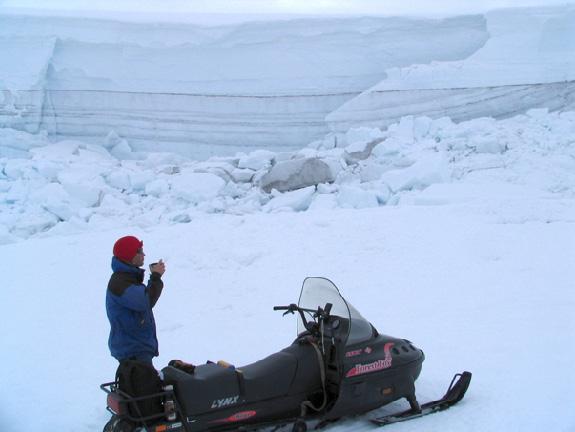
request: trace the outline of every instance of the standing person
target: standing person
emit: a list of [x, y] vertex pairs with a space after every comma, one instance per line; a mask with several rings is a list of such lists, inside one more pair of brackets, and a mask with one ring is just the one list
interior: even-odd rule
[[151, 273], [147, 286], [143, 283], [145, 270], [141, 268], [144, 262], [143, 242], [133, 236], [125, 236], [116, 241], [113, 248], [112, 268], [113, 273], [108, 284], [106, 296], [106, 309], [111, 328], [108, 343], [111, 355], [120, 362], [128, 359], [141, 361], [152, 365], [152, 358], [159, 355], [155, 321], [152, 309], [160, 297], [163, 287], [163, 282], [161, 278], [165, 271], [165, 265], [162, 260], [149, 266]]

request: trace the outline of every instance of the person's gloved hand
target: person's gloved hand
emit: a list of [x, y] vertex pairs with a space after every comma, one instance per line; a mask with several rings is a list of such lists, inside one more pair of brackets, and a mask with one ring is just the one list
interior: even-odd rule
[[159, 261], [159, 262], [151, 264], [149, 268], [152, 273], [158, 273], [161, 275], [163, 275], [165, 271], [165, 264], [161, 258]]

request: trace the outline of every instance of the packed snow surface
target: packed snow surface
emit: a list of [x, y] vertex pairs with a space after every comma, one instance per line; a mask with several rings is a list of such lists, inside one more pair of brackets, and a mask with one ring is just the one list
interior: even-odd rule
[[[272, 306], [296, 302], [305, 276], [325, 276], [334, 282], [346, 298], [382, 333], [409, 339], [425, 351], [426, 359], [415, 389], [420, 403], [443, 396], [453, 374], [467, 369], [474, 374], [466, 399], [446, 412], [385, 428], [396, 432], [522, 431], [575, 432], [575, 374], [571, 373], [575, 349], [575, 289], [575, 111], [550, 105], [499, 118], [484, 116], [456, 122], [453, 116], [407, 115], [379, 124], [365, 124], [360, 118], [338, 133], [324, 133], [306, 146], [250, 150], [200, 160], [162, 148], [149, 152], [121, 133], [109, 131], [99, 140], [53, 136], [47, 131], [0, 128], [0, 271], [3, 277], [2, 291], [0, 431], [100, 431], [109, 417], [99, 384], [113, 380], [117, 364], [106, 348], [109, 328], [104, 303], [113, 242], [123, 235], [136, 235], [144, 241], [147, 264], [162, 258], [166, 261], [165, 288], [155, 310], [161, 355], [153, 361], [159, 370], [173, 358], [198, 363], [222, 359], [242, 367], [289, 345], [295, 337], [296, 319], [273, 312]], [[374, 431], [368, 418], [408, 408], [403, 400], [373, 412], [328, 426], [329, 432]], [[25, 34], [22, 42], [39, 55], [27, 59], [32, 67], [41, 67], [40, 55], [51, 50], [50, 40], [38, 39], [34, 47]], [[127, 33], [130, 43], [152, 45], [153, 33]], [[69, 60], [80, 61], [83, 51], [65, 53]], [[17, 111], [17, 94], [5, 91]], [[255, 29], [249, 36], [250, 43], [260, 37]], [[17, 44], [0, 45], [18, 51]], [[110, 32], [110, 42], [121, 36]], [[267, 32], [275, 27], [264, 23]]]

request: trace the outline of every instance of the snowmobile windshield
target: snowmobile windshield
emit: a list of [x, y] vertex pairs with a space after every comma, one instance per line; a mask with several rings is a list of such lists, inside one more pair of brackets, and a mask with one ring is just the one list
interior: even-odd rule
[[[348, 320], [350, 324], [345, 345], [351, 345], [365, 341], [372, 337], [373, 331], [370, 323], [362, 317], [360, 313], [348, 302], [342, 297], [337, 288], [331, 281], [325, 278], [317, 277], [309, 277], [304, 280], [298, 306], [305, 309], [317, 310], [318, 306], [324, 308], [328, 302], [332, 304], [330, 315], [339, 317]], [[298, 317], [298, 335], [306, 330], [300, 317]]]

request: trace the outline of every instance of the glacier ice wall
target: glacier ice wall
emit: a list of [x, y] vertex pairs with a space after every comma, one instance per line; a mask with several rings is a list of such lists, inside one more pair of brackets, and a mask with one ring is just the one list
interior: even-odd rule
[[505, 118], [539, 106], [555, 110], [575, 109], [575, 7], [566, 7], [498, 10], [482, 15], [454, 17], [440, 20], [380, 17], [307, 19], [259, 22], [210, 27], [187, 24], [128, 23], [90, 19], [0, 15], [0, 126], [34, 133], [45, 131], [54, 139], [74, 137], [98, 143], [112, 131], [127, 139], [134, 150], [168, 150], [199, 158], [264, 148], [277, 151], [299, 148], [329, 132], [343, 133], [351, 127], [366, 126], [384, 128], [406, 115], [448, 116], [457, 122], [483, 116]]
[[85, 19], [0, 16], [0, 44], [3, 60], [0, 64], [0, 125], [30, 132], [45, 130], [54, 138], [75, 137], [88, 141], [102, 139], [112, 130], [126, 138], [136, 150], [177, 150], [200, 158], [259, 147], [277, 150], [300, 147], [328, 132], [325, 116], [384, 78], [386, 69], [440, 60], [453, 61], [464, 59], [476, 52], [488, 39], [484, 17], [478, 15], [436, 20], [397, 18], [362, 18], [301, 20], [247, 23], [233, 26], [205, 27], [191, 25], [127, 23]]
[[479, 117], [507, 118], [526, 111], [532, 108], [548, 108], [552, 110], [575, 110], [575, 7], [560, 8], [530, 9], [515, 9], [496, 11], [486, 14], [487, 27], [490, 37], [486, 44], [466, 59], [453, 61], [434, 61], [428, 64], [420, 64], [388, 69], [384, 80], [347, 102], [326, 117], [330, 130], [337, 133], [343, 133], [353, 126], [367, 126], [385, 128], [404, 115], [425, 115], [435, 119], [446, 115], [457, 122]]

